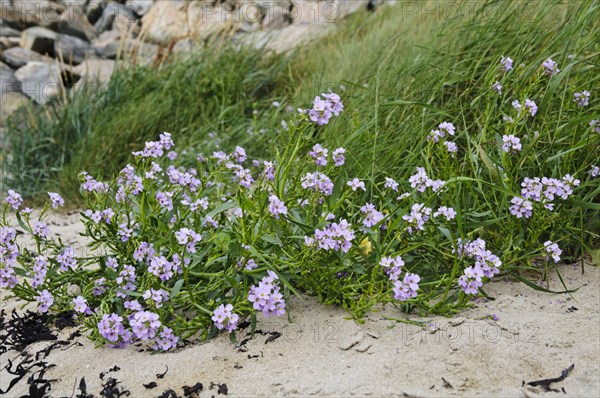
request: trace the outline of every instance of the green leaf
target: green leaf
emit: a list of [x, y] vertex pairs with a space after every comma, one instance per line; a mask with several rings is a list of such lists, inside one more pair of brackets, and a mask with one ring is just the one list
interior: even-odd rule
[[[184, 279], [181, 279], [177, 281], [171, 290], [170, 295], [170, 299], [173, 300], [177, 295], [179, 293], [184, 282]], [[189, 292], [190, 294], [192, 293], [190, 292]]]
[[568, 290], [569, 289], [562, 291], [553, 291], [540, 286], [528, 279], [517, 274], [513, 275], [519, 280], [535, 290], [540, 291], [547, 292], [545, 293], [560, 294], [571, 293], [577, 291], [579, 288]]
[[29, 228], [24, 222], [21, 217], [20, 213], [18, 212], [16, 212], [16, 217], [18, 222], [21, 227], [22, 228], [29, 233], [33, 232], [29, 229]]
[[264, 235], [260, 237], [262, 238], [261, 239], [268, 243], [279, 246], [283, 246], [283, 244], [281, 240], [278, 236]]
[[218, 214], [223, 212], [236, 206], [237, 204], [233, 202], [226, 202], [216, 208], [207, 214], [207, 216], [213, 217]]

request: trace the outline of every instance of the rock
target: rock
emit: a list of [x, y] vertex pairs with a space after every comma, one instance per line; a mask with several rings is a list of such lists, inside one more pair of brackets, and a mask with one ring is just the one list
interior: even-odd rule
[[24, 27], [30, 26], [53, 27], [58, 21], [65, 7], [59, 2], [47, 0], [12, 0], [12, 3], [2, 0], [1, 18], [9, 22], [20, 24]]
[[140, 17], [146, 14], [149, 9], [150, 9], [154, 2], [153, 0], [128, 0], [125, 2], [125, 6], [134, 12]]
[[54, 43], [57, 38], [57, 33], [42, 27], [32, 27], [23, 31], [21, 36], [20, 43], [20, 47], [42, 54], [54, 55]]
[[8, 26], [9, 25], [1, 24], [0, 27], [0, 36], [7, 37], [20, 37], [21, 33], [21, 32]]
[[33, 61], [15, 71], [14, 75], [22, 84], [22, 92], [26, 95], [31, 98], [37, 103], [42, 104], [57, 96], [60, 92], [61, 86], [61, 73], [63, 69], [56, 65]]
[[107, 4], [107, 0], [90, 0], [85, 8], [85, 13], [89, 22], [92, 24], [94, 24], [101, 18], [103, 11]]
[[17, 69], [27, 64], [27, 62], [33, 61], [44, 62], [47, 58], [37, 53], [30, 50], [25, 49], [21, 47], [14, 47], [8, 49], [3, 52], [1, 57], [3, 61], [13, 69]]
[[197, 43], [193, 40], [189, 38], [187, 38], [178, 41], [173, 48], [173, 52], [177, 54], [188, 54], [192, 52], [193, 50], [197, 45]]
[[63, 34], [59, 34], [54, 44], [54, 52], [57, 58], [62, 59], [62, 62], [69, 64], [74, 64], [76, 65], [82, 63], [84, 60], [98, 58], [98, 55], [95, 49], [87, 42], [76, 37]]
[[6, 65], [2, 63], [0, 67], [0, 99], [4, 97], [5, 94], [12, 92], [21, 92], [21, 83], [15, 77], [12, 70]]
[[96, 48], [99, 54], [104, 57], [107, 57], [103, 50], [112, 43], [117, 43], [121, 40], [121, 35], [118, 31], [114, 30], [110, 30], [102, 33], [94, 40], [92, 42], [93, 47]]
[[20, 42], [20, 37], [0, 37], [0, 51], [3, 51], [10, 48], [18, 46]]
[[366, 8], [369, 1], [367, 0], [336, 0], [335, 2], [336, 4], [334, 12], [330, 10], [330, 19], [334, 19], [335, 22], [339, 22], [339, 20], [346, 17], [362, 8]]
[[464, 323], [466, 319], [467, 318], [461, 317], [457, 317], [453, 319], [448, 320], [450, 321], [447, 323], [451, 326], [455, 327], [460, 325]]
[[30, 101], [28, 97], [23, 94], [19, 92], [8, 92], [2, 94], [2, 106], [0, 106], [0, 127], [5, 126], [8, 119], [17, 109], [26, 104]]
[[82, 10], [74, 7], [75, 8], [70, 8], [62, 14], [60, 19], [57, 24], [56, 31], [65, 34], [77, 37], [83, 40], [90, 42], [97, 36], [94, 26], [90, 24]]
[[129, 8], [122, 4], [114, 2], [110, 2], [104, 9], [100, 18], [94, 25], [98, 33], [101, 32], [112, 29], [118, 30], [122, 33], [132, 32], [137, 33], [136, 31], [139, 30], [138, 19], [134, 13]]
[[371, 343], [367, 341], [363, 341], [358, 345], [354, 347], [355, 351], [363, 353], [367, 351], [372, 345]]
[[290, 10], [292, 7], [292, 1], [282, 1], [278, 3], [274, 3], [268, 2], [262, 5], [265, 9], [263, 18], [261, 22], [261, 27], [263, 30], [270, 29], [279, 29], [291, 24]]
[[204, 40], [210, 36], [218, 34], [225, 31], [233, 31], [237, 29], [240, 21], [238, 14], [228, 11], [224, 11], [221, 6], [212, 7], [200, 2], [194, 2], [189, 4], [187, 22], [190, 29], [188, 33], [190, 37], [196, 40]]
[[109, 59], [124, 58], [134, 64], [149, 65], [153, 63], [159, 56], [160, 49], [157, 45], [145, 42], [139, 39], [128, 38], [124, 40], [113, 42], [106, 46], [102, 51], [103, 56]]
[[87, 83], [98, 83], [103, 86], [109, 82], [115, 67], [116, 62], [113, 60], [97, 60], [87, 60], [72, 69], [73, 74], [80, 77], [75, 86], [76, 89]]
[[[157, 1], [142, 18], [142, 28], [141, 35], [151, 42], [161, 44], [167, 44], [173, 41], [177, 41], [189, 35], [187, 8], [187, 4], [180, 0], [174, 0], [170, 1]], [[198, 7], [202, 7], [204, 3], [198, 2]]]

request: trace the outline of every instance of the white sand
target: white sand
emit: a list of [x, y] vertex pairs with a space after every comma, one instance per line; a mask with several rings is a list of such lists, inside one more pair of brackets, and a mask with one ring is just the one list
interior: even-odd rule
[[[407, 317], [391, 306], [380, 312], [370, 312], [362, 326], [349, 319], [341, 308], [320, 305], [314, 298], [288, 298], [292, 324], [285, 319], [259, 319], [258, 328], [264, 331], [279, 331], [283, 336], [266, 344], [267, 335], [256, 334], [246, 345], [246, 353], [237, 349], [224, 334], [209, 342], [185, 347], [173, 353], [153, 354], [131, 347], [124, 349], [94, 348], [93, 343], [85, 338], [77, 338], [84, 346], [53, 350], [46, 360], [57, 365], [46, 372], [46, 378], [59, 380], [52, 384], [51, 397], [73, 396], [74, 387], [84, 376], [90, 393], [100, 397], [101, 385], [99, 374], [117, 365], [121, 369], [106, 376], [117, 378], [133, 397], [156, 397], [169, 387], [183, 397], [182, 386], [203, 382], [204, 390], [199, 396], [217, 396], [217, 388], [209, 390], [211, 382], [228, 384], [229, 396], [337, 396], [513, 396], [518, 397], [551, 396], [600, 397], [600, 269], [588, 264], [584, 275], [578, 266], [562, 265], [560, 271], [570, 287], [582, 287], [572, 296], [547, 294], [535, 291], [521, 283], [499, 280], [487, 285], [486, 291], [497, 300], [482, 301], [454, 318], [430, 317], [422, 319], [411, 314], [410, 319], [437, 325], [437, 332], [387, 320], [383, 316], [402, 318]], [[566, 393], [542, 393], [538, 388], [522, 387], [522, 382], [556, 377], [572, 363], [576, 367], [565, 380], [551, 386], [565, 389]], [[52, 228], [68, 241], [75, 242], [79, 240], [75, 216], [57, 218], [59, 225]], [[25, 378], [6, 396], [21, 396], [29, 391]], [[0, 357], [0, 369], [6, 366], [8, 358], [17, 358], [17, 353], [10, 351]], [[11, 377], [3, 369], [0, 373], [0, 387], [5, 388]], [[31, 353], [47, 346], [52, 342], [39, 342], [27, 348]], [[560, 282], [553, 274], [550, 284], [551, 289], [560, 290]], [[159, 385], [150, 391], [141, 384], [154, 381]], [[165, 371], [166, 365], [170, 369], [162, 380], [154, 376]], [[240, 342], [250, 331], [246, 329], [237, 335]], [[2, 305], [10, 310], [16, 304], [10, 301]], [[497, 315], [498, 320], [483, 319], [492, 314]], [[74, 330], [66, 329], [62, 332], [67, 335]], [[443, 377], [452, 387], [444, 386]], [[576, 311], [566, 311], [574, 305]]]

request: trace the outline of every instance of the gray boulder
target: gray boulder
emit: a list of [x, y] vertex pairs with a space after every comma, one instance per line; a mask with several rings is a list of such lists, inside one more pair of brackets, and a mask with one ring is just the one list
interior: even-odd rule
[[37, 104], [43, 104], [56, 97], [61, 91], [62, 86], [61, 79], [62, 68], [57, 65], [40, 62], [30, 62], [16, 71], [14, 75], [22, 84], [21, 89], [23, 93], [34, 100]]
[[54, 44], [54, 52], [57, 58], [62, 59], [63, 63], [77, 65], [83, 62], [84, 60], [98, 58], [98, 55], [95, 49], [87, 42], [76, 37], [64, 34], [59, 34]]
[[57, 1], [45, 0], [14, 0], [10, 1], [2, 0], [1, 18], [13, 24], [17, 24], [24, 27], [31, 26], [53, 27], [58, 21], [65, 8], [63, 4]]
[[43, 27], [36, 26], [34, 27], [28, 28], [21, 33], [20, 46], [26, 49], [37, 52], [41, 54], [45, 54], [54, 55], [54, 43], [57, 38], [57, 33]]
[[77, 37], [83, 40], [90, 42], [97, 36], [94, 26], [90, 24], [86, 16], [80, 8], [72, 8], [62, 14], [56, 28], [57, 32]]
[[138, 25], [138, 19], [132, 10], [122, 4], [114, 2], [110, 2], [104, 9], [100, 18], [94, 25], [98, 32], [102, 32], [113, 28], [122, 32], [134, 31]]
[[46, 58], [40, 54], [20, 47], [14, 47], [8, 49], [3, 52], [1, 57], [3, 61], [13, 69], [17, 69], [23, 66], [28, 62], [33, 61], [43, 62]]

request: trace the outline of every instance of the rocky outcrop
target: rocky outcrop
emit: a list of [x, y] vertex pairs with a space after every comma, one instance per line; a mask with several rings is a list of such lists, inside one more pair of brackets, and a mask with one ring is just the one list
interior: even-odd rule
[[[65, 84], [64, 77], [68, 75], [70, 84], [79, 79], [75, 89], [93, 80], [105, 84], [114, 70], [116, 58], [131, 64], [158, 65], [173, 54], [190, 53], [198, 44], [213, 37], [220, 36], [245, 44], [266, 47], [276, 51], [284, 51], [325, 32], [342, 18], [374, 2], [366, 0], [0, 0], [0, 58], [4, 63], [0, 84], [22, 89], [9, 94], [15, 98], [10, 106], [3, 103], [3, 116], [28, 97], [41, 104], [58, 95]], [[15, 78], [20, 85], [14, 85]]]

